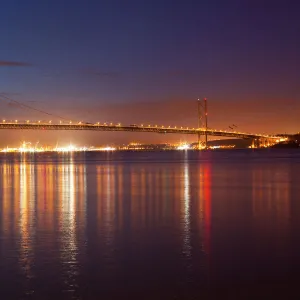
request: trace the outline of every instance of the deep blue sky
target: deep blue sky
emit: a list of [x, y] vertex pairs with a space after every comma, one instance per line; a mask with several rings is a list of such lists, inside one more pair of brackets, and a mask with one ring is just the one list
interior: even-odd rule
[[[2, 0], [1, 5], [0, 30], [1, 41], [0, 54], [0, 92], [14, 99], [71, 119], [91, 121], [110, 121], [127, 123], [154, 122], [161, 124], [196, 125], [195, 100], [206, 95], [210, 101], [210, 126], [227, 128], [229, 124], [236, 123], [244, 130], [279, 131], [299, 131], [300, 123], [296, 113], [299, 108], [300, 48], [300, 5], [295, 1], [232, 0], [188, 1], [78, 1], [45, 1]], [[1, 118], [34, 118], [47, 119], [48, 117], [27, 111], [1, 101]], [[121, 139], [120, 134], [102, 136], [108, 141]], [[78, 135], [85, 142], [90, 142], [96, 135]]]

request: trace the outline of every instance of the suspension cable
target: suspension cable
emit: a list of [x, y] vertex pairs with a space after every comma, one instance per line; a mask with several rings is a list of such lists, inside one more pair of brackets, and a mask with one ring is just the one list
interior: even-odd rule
[[40, 113], [42, 113], [50, 116], [57, 117], [64, 120], [70, 120], [66, 118], [58, 115], [47, 112], [43, 110], [38, 109], [26, 104], [20, 102], [4, 95], [0, 93], [0, 100], [9, 101], [17, 104], [21, 107], [36, 111]]

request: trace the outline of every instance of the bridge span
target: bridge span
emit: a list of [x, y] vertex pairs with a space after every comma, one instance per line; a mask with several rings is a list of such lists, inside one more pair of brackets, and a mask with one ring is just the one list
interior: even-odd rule
[[101, 131], [131, 132], [155, 133], [166, 134], [186, 134], [203, 135], [229, 137], [247, 139], [265, 139], [276, 140], [284, 138], [278, 135], [270, 135], [264, 134], [248, 133], [236, 131], [228, 131], [213, 129], [181, 127], [162, 126], [144, 125], [134, 125], [108, 124], [76, 122], [75, 124], [74, 122], [55, 124], [50, 121], [46, 123], [47, 122], [9, 122], [3, 121], [0, 125], [0, 129], [21, 130], [78, 130]]

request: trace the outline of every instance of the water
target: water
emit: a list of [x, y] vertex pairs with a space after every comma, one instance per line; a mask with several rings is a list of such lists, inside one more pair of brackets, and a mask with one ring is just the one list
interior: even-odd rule
[[300, 276], [300, 184], [299, 180], [300, 152], [296, 150], [235, 151], [193, 152], [163, 152], [52, 154], [0, 154], [0, 299], [211, 299], [217, 295], [222, 299], [226, 296], [243, 298], [247, 295], [262, 296], [288, 294], [297, 289]]

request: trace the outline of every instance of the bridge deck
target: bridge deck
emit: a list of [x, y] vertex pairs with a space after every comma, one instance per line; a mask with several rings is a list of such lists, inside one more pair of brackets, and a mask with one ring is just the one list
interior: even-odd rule
[[207, 129], [207, 131], [203, 128], [183, 128], [156, 126], [132, 126], [96, 124], [77, 123], [67, 124], [38, 123], [30, 123], [4, 122], [0, 124], [0, 129], [4, 129], [41, 130], [80, 130], [103, 131], [109, 131], [136, 132], [170, 134], [196, 134], [204, 135], [217, 136], [231, 137], [247, 139], [263, 138], [272, 139], [278, 139], [278, 136], [261, 134], [246, 133], [234, 131], [226, 131], [211, 129]]

